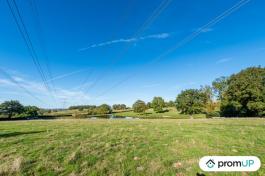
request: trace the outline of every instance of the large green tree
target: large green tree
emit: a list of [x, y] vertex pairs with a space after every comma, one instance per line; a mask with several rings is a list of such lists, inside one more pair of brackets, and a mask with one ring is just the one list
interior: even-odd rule
[[146, 104], [147, 108], [152, 108], [152, 103], [151, 102], [147, 102]]
[[112, 110], [110, 106], [106, 104], [103, 104], [101, 105], [96, 108], [97, 114], [109, 114], [113, 111]]
[[24, 114], [27, 116], [34, 117], [38, 116], [38, 113], [40, 109], [38, 107], [34, 106], [25, 106], [24, 109]]
[[3, 114], [7, 115], [8, 118], [12, 118], [15, 114], [19, 114], [23, 112], [24, 110], [24, 109], [23, 105], [18, 102], [20, 101], [12, 100], [11, 101], [7, 101], [3, 102], [0, 106], [0, 112]]
[[152, 106], [155, 112], [162, 112], [164, 107], [165, 107], [165, 102], [162, 97], [154, 97], [152, 101]]
[[251, 67], [231, 76], [228, 80], [227, 85], [228, 83], [227, 90], [223, 93], [223, 98], [221, 104], [221, 111], [224, 116], [250, 116], [248, 117], [257, 116], [265, 116], [265, 68], [257, 67]]
[[207, 98], [206, 97], [205, 93], [200, 90], [196, 89], [188, 89], [183, 91], [177, 96], [176, 101], [176, 107], [181, 113], [188, 114], [192, 115], [193, 114], [203, 113], [205, 110], [205, 106]]
[[134, 112], [141, 113], [146, 112], [144, 111], [148, 108], [147, 107], [144, 101], [140, 100], [137, 100], [133, 105], [133, 110]]
[[127, 108], [125, 104], [115, 104], [111, 107], [115, 110], [125, 110]]
[[216, 111], [217, 107], [219, 104], [218, 102], [214, 101], [214, 97], [213, 88], [211, 86], [207, 85], [205, 86], [201, 86], [201, 92], [205, 94], [206, 101], [205, 106], [205, 111], [207, 114]]
[[218, 78], [213, 81], [212, 83], [212, 87], [219, 100], [222, 100], [224, 92], [227, 90], [228, 84], [228, 78], [223, 76], [223, 77]]
[[167, 107], [175, 107], [175, 105], [174, 101], [171, 100], [165, 103], [166, 108]]

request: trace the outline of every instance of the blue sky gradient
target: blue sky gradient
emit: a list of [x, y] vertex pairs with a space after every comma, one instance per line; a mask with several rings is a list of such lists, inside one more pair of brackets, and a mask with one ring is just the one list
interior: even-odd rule
[[[168, 100], [174, 100], [181, 90], [189, 88], [198, 88], [202, 85], [209, 84], [217, 77], [230, 75], [250, 66], [265, 66], [265, 15], [264, 11], [265, 1], [261, 0], [240, 1], [236, 0], [225, 1], [213, 0], [202, 0], [198, 1], [192, 0], [183, 1], [173, 0], [130, 0], [126, 1], [122, 0], [109, 1], [105, 0], [92, 0], [88, 1], [78, 0], [55, 0], [34, 0], [30, 1], [16, 0], [28, 33], [35, 49], [51, 90], [46, 90], [18, 29], [6, 1], [2, 0], [0, 4], [0, 68], [6, 72], [21, 85], [44, 102], [40, 102], [26, 93], [13, 82], [0, 72], [0, 101], [15, 99], [21, 101], [24, 105], [33, 104], [48, 108], [58, 108], [81, 104], [124, 103], [130, 106], [137, 98], [148, 102], [155, 96], [161, 96]], [[220, 20], [215, 24], [202, 29], [201, 27], [239, 2], [246, 2], [242, 6]], [[168, 50], [198, 30], [200, 34], [173, 50]], [[160, 61], [152, 62], [161, 55]], [[30, 2], [35, 3], [34, 7]]]

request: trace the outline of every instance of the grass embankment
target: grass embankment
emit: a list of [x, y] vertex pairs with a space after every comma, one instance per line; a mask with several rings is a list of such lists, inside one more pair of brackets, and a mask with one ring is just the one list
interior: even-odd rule
[[[62, 120], [30, 121], [0, 122], [0, 175], [138, 175], [176, 175], [180, 176], [189, 175], [194, 175], [198, 172], [203, 172], [199, 169], [198, 162], [199, 158], [206, 155], [253, 155], [258, 156], [263, 164], [259, 171], [250, 175], [265, 175], [265, 128], [265, 119], [198, 119], [196, 120]], [[224, 173], [206, 173], [206, 175], [224, 175]], [[242, 173], [227, 173], [227, 175], [242, 175]]]
[[[153, 109], [149, 109], [144, 113], [136, 113], [131, 110], [131, 111], [122, 112], [118, 112], [114, 113], [115, 115], [120, 116], [136, 117], [140, 118], [149, 119], [184, 119], [189, 119], [191, 118], [190, 115], [187, 115], [179, 113], [176, 109], [177, 108], [166, 108], [165, 107], [164, 112], [158, 113], [153, 111]], [[196, 119], [201, 118], [206, 118], [205, 114], [196, 114], [192, 116], [192, 117]]]

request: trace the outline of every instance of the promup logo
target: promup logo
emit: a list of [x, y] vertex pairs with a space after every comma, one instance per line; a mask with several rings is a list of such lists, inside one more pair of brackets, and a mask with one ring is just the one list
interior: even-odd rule
[[200, 167], [203, 171], [256, 171], [260, 168], [261, 164], [260, 159], [254, 156], [206, 156], [202, 158], [201, 158], [199, 163]]
[[215, 163], [213, 159], [211, 159], [207, 161], [206, 164], [208, 168], [213, 168], [215, 164]]

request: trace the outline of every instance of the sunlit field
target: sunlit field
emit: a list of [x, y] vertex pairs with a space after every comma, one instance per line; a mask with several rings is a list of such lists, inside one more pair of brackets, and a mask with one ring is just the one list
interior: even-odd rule
[[0, 122], [0, 175], [109, 175], [176, 175], [178, 176], [202, 174], [209, 175], [219, 175], [217, 173], [206, 173], [201, 171], [198, 165], [198, 161], [202, 156], [209, 155], [251, 155], [258, 156], [263, 164], [258, 172], [252, 173], [220, 173], [220, 175], [265, 175], [265, 119], [227, 119], [161, 120], [111, 120], [107, 119], [103, 120], [94, 120], [85, 119], [81, 120], [48, 120]]
[[147, 119], [188, 119], [192, 118], [196, 119], [201, 118], [206, 118], [206, 115], [204, 114], [194, 114], [192, 115], [182, 114], [178, 111], [177, 111], [175, 107], [171, 107], [167, 108], [164, 108], [164, 111], [162, 112], [155, 112], [152, 108], [148, 109], [143, 113], [135, 113], [133, 110], [129, 111], [119, 112], [115, 112], [114, 115], [119, 116], [135, 117]]

